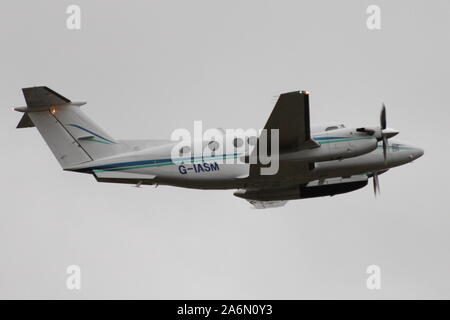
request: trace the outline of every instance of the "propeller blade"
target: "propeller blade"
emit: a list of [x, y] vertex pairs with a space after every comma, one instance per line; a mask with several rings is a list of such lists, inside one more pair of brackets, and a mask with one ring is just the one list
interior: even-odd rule
[[375, 179], [376, 173], [373, 173], [373, 177], [372, 177], [373, 179], [373, 183], [374, 195], [376, 198], [377, 194], [377, 190], [376, 177]]
[[380, 124], [382, 131], [384, 128], [385, 130], [387, 126], [386, 115], [386, 108], [384, 103], [383, 103], [381, 112], [380, 117]]
[[374, 193], [375, 197], [380, 194], [380, 188], [379, 183], [378, 174], [379, 173], [375, 172], [373, 174], [373, 183]]
[[377, 179], [376, 177], [377, 183], [377, 190], [379, 196], [380, 194], [380, 185], [378, 175], [377, 173]]
[[387, 162], [387, 151], [388, 143], [388, 139], [386, 135], [383, 135], [383, 153], [385, 165]]

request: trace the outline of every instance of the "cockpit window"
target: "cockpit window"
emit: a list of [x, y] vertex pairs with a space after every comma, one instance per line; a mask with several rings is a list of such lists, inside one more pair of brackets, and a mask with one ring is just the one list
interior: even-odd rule
[[340, 125], [335, 125], [326, 127], [325, 131], [329, 131], [334, 130], [345, 128], [344, 124], [338, 124]]
[[328, 127], [324, 130], [327, 131], [336, 130], [340, 127], [336, 126], [331, 126], [329, 127]]
[[391, 148], [393, 152], [394, 151], [395, 152], [400, 150], [400, 144], [396, 143], [392, 143], [394, 144], [391, 144]]

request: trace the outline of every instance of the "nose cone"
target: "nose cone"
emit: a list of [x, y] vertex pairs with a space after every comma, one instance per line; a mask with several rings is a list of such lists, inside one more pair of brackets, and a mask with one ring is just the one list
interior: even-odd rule
[[411, 148], [409, 158], [410, 156], [411, 161], [415, 160], [419, 158], [424, 154], [424, 150], [420, 148], [416, 147], [412, 147], [414, 148]]

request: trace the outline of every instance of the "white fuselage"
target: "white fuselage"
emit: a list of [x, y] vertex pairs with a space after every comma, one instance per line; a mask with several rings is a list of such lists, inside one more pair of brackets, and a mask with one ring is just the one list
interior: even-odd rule
[[[129, 174], [138, 176], [149, 177], [150, 184], [163, 184], [183, 187], [205, 189], [227, 189], [244, 188], [252, 184], [253, 180], [249, 177], [250, 165], [241, 161], [246, 154], [235, 152], [211, 154], [194, 153], [189, 156], [171, 157], [175, 142], [170, 142], [136, 151], [131, 151], [116, 157], [97, 160], [93, 163], [66, 169], [74, 171], [100, 173], [104, 175]], [[280, 161], [287, 161], [293, 165], [302, 164], [309, 160], [315, 159], [314, 166], [308, 173], [297, 176], [267, 178], [265, 183], [269, 184], [286, 183], [301, 184], [316, 180], [338, 177], [349, 177], [353, 175], [366, 174], [385, 171], [390, 168], [408, 163], [423, 155], [423, 149], [391, 141], [387, 151], [387, 161], [384, 160], [381, 144], [376, 143], [376, 139], [362, 135], [351, 129], [338, 129], [330, 131], [312, 132], [312, 139], [321, 146], [296, 153], [280, 155]], [[204, 145], [209, 142], [205, 140]]]

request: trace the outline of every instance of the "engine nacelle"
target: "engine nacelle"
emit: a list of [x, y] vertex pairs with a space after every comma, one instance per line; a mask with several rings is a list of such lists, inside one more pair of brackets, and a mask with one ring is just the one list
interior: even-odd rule
[[357, 190], [364, 187], [368, 184], [368, 177], [364, 175], [362, 176], [355, 176], [348, 178], [333, 178], [327, 179], [322, 182], [317, 180], [316, 181], [312, 181], [300, 190], [301, 199], [317, 197], [328, 196], [345, 193]]
[[278, 188], [255, 190], [239, 190], [234, 193], [235, 196], [249, 200], [266, 201], [272, 201], [289, 200], [302, 199], [325, 196], [330, 196], [350, 192], [365, 187], [368, 183], [368, 177], [364, 175], [359, 176], [353, 176], [349, 178], [331, 178], [320, 181], [318, 180], [312, 181], [305, 186], [301, 185], [288, 188]]
[[332, 133], [325, 133], [319, 136], [314, 137], [314, 141], [320, 145], [319, 147], [280, 154], [280, 160], [293, 161], [317, 162], [337, 160], [359, 156], [371, 152], [377, 148], [377, 139], [374, 137], [358, 133], [349, 129], [333, 130]]

